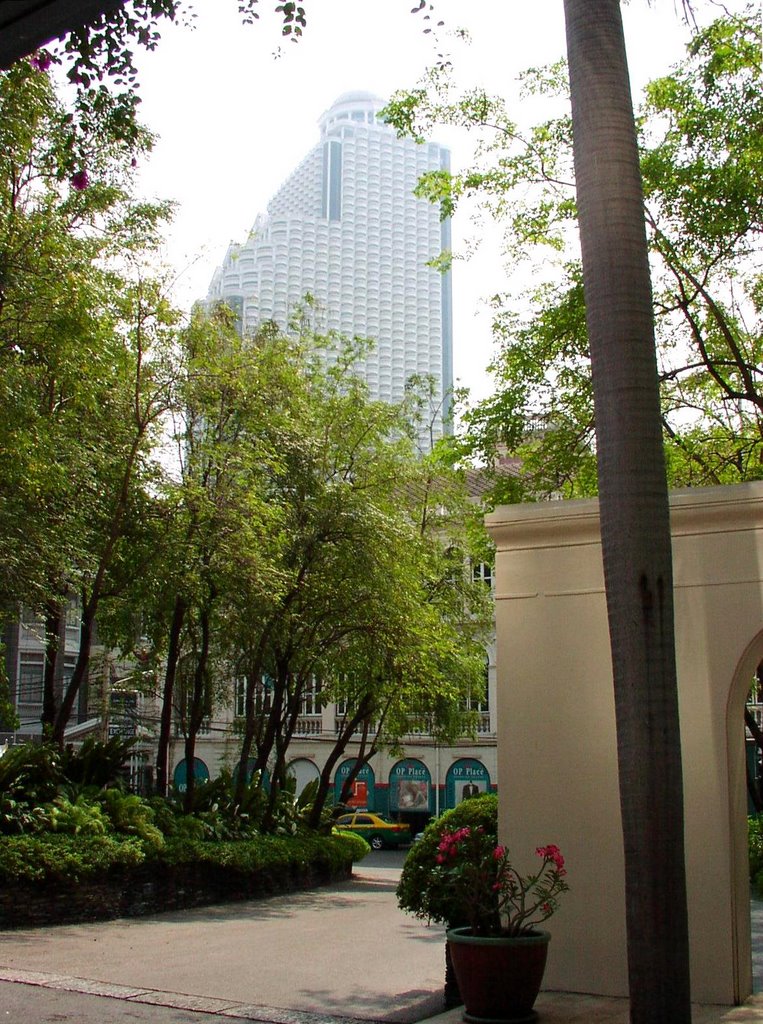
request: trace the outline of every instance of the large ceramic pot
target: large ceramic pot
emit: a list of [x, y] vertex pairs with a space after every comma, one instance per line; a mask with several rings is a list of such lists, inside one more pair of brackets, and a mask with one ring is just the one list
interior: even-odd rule
[[473, 936], [470, 928], [455, 928], [447, 932], [453, 966], [465, 1008], [464, 1020], [473, 1024], [518, 1024], [536, 1019], [537, 1015], [532, 1009], [540, 989], [545, 967], [550, 933], [540, 930], [521, 936], [499, 936], [495, 937]]

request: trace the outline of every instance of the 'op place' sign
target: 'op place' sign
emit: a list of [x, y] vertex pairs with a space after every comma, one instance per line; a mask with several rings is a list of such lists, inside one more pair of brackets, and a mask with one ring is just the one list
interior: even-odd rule
[[480, 761], [470, 758], [463, 758], [451, 764], [446, 777], [446, 791], [445, 796], [447, 808], [453, 808], [465, 799], [491, 791], [489, 772]]

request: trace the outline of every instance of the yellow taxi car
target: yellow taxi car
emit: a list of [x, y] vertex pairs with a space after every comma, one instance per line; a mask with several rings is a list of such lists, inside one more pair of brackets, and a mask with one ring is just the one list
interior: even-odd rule
[[334, 824], [337, 829], [352, 832], [363, 837], [375, 851], [387, 846], [398, 846], [411, 841], [410, 827], [406, 824], [395, 823], [381, 815], [364, 811], [360, 811], [341, 815]]

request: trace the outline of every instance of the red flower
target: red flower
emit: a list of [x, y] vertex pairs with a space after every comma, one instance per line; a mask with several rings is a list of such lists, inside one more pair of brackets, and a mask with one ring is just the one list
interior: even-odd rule
[[552, 860], [560, 873], [563, 873], [564, 864], [565, 862], [558, 846], [551, 844], [544, 847], [538, 847], [535, 852], [543, 858]]

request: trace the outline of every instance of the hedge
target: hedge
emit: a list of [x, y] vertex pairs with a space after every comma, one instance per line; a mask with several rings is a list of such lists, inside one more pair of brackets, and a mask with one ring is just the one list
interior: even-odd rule
[[221, 842], [171, 837], [159, 851], [134, 836], [41, 834], [0, 837], [0, 927], [9, 928], [135, 916], [163, 911], [261, 897], [350, 878], [353, 863], [366, 851], [350, 838], [336, 835], [259, 836], [255, 839]]

